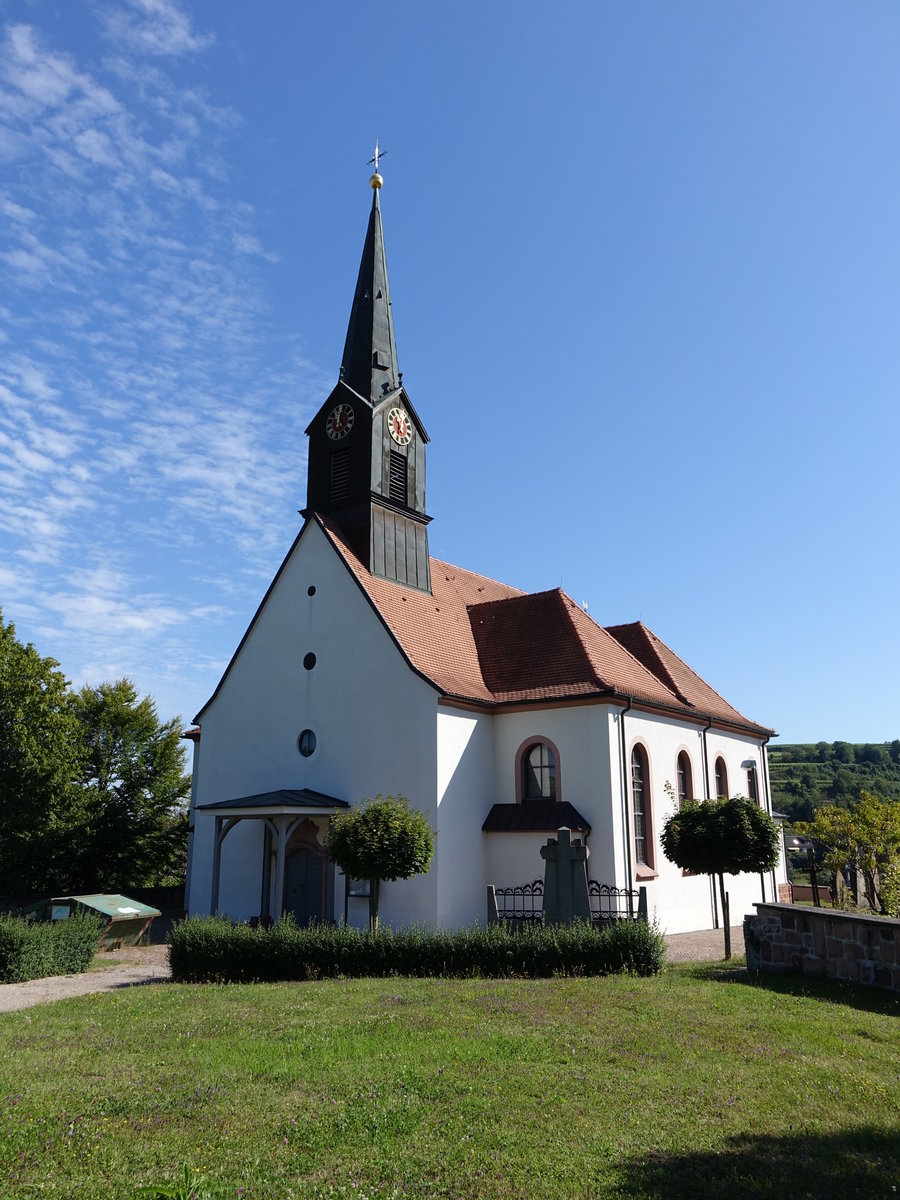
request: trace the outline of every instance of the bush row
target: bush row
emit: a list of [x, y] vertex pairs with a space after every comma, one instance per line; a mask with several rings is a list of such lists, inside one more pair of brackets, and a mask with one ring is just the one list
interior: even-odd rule
[[20, 982], [55, 975], [80, 973], [87, 969], [97, 948], [102, 922], [100, 918], [91, 914], [75, 913], [66, 920], [54, 922], [38, 922], [0, 914], [0, 983]]
[[233, 923], [226, 917], [193, 917], [175, 925], [169, 934], [170, 960], [174, 980], [184, 982], [304, 981], [323, 978], [404, 976], [458, 978], [593, 976], [622, 972], [648, 976], [662, 969], [665, 943], [655, 926], [642, 921], [616, 921], [597, 930], [587, 923], [544, 927], [538, 924], [515, 933], [502, 924], [457, 931], [382, 928], [377, 934], [344, 926], [317, 925], [299, 928], [290, 917], [268, 928]]

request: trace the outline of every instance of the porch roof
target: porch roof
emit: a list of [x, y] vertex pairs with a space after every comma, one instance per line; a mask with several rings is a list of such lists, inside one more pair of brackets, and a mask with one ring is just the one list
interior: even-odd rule
[[217, 812], [230, 816], [311, 815], [325, 815], [336, 810], [351, 808], [348, 802], [304, 787], [304, 789], [283, 789], [199, 805], [196, 811]]
[[525, 800], [521, 803], [494, 803], [482, 827], [482, 832], [554, 832], [564, 826], [588, 834], [591, 828], [589, 823], [569, 802], [558, 802], [551, 799]]

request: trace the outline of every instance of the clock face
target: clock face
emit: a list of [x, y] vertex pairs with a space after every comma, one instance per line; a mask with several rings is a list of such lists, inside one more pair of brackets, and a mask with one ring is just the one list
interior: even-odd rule
[[412, 439], [412, 425], [408, 416], [401, 408], [395, 407], [388, 412], [387, 420], [391, 437], [398, 445], [407, 445]]
[[327, 418], [325, 428], [327, 436], [333, 440], [339, 440], [350, 434], [354, 421], [354, 413], [352, 408], [349, 404], [341, 403], [333, 409]]

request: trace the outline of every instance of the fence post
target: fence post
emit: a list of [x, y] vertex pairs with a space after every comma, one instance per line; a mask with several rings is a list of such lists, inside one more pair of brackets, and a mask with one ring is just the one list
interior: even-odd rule
[[723, 915], [725, 946], [725, 959], [729, 961], [732, 955], [731, 940], [730, 913], [730, 899], [729, 894], [725, 892], [723, 898]]
[[648, 921], [648, 909], [647, 890], [646, 886], [641, 886], [638, 890], [638, 902], [637, 919], [646, 922]]
[[487, 887], [487, 923], [490, 925], [499, 923], [499, 917], [495, 886], [489, 884]]

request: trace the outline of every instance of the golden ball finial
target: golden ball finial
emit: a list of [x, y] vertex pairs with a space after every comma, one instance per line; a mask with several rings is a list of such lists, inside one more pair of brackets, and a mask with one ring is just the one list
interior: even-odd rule
[[371, 187], [376, 190], [380, 189], [383, 185], [383, 177], [376, 171], [371, 177], [369, 182]]

